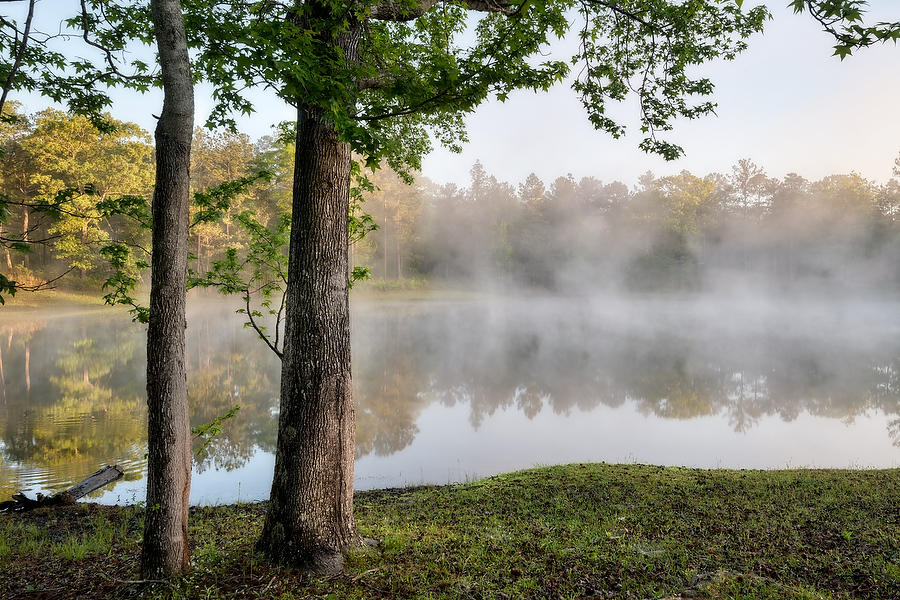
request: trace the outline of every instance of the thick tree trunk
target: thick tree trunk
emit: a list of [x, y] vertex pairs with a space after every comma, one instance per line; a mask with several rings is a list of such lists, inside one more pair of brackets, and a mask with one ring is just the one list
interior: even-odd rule
[[258, 547], [270, 560], [320, 572], [338, 572], [343, 566], [343, 552], [359, 540], [353, 517], [353, 475], [355, 444], [354, 409], [351, 392], [349, 307], [348, 302], [348, 216], [351, 155], [349, 144], [339, 141], [336, 132], [318, 108], [302, 105], [298, 111], [289, 270], [285, 316], [285, 333], [278, 440], [273, 484], [265, 523]]
[[189, 565], [187, 534], [190, 482], [192, 461], [185, 364], [185, 304], [190, 186], [189, 172], [193, 117], [193, 90], [181, 7], [179, 0], [151, 0], [151, 6], [162, 71], [164, 94], [163, 108], [156, 130], [156, 183], [153, 200], [153, 227], [150, 314], [147, 348], [148, 435], [148, 477], [144, 540], [141, 557], [141, 574], [146, 580], [187, 572]]

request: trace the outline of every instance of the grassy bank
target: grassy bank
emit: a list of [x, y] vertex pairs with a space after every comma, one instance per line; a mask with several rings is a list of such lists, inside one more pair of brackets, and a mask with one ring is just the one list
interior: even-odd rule
[[15, 296], [4, 295], [5, 304], [0, 309], [0, 314], [24, 311], [66, 307], [101, 307], [105, 305], [101, 294], [84, 291], [70, 291], [53, 289], [36, 292], [18, 292]]
[[351, 555], [346, 573], [334, 578], [310, 577], [260, 563], [251, 550], [263, 518], [265, 504], [198, 508], [192, 511], [193, 571], [187, 578], [149, 586], [135, 583], [142, 519], [140, 509], [89, 505], [0, 516], [0, 598], [188, 597], [193, 598], [497, 598], [721, 598], [867, 598], [885, 600], [900, 598], [900, 471], [732, 471], [587, 464], [529, 470], [462, 485], [365, 492], [356, 494], [357, 521], [362, 534], [383, 540], [379, 549]]
[[[391, 301], [465, 301], [479, 298], [483, 295], [477, 291], [460, 288], [447, 288], [430, 284], [423, 280], [382, 281], [362, 282], [356, 285], [352, 292], [352, 299], [356, 301], [374, 302]], [[0, 318], [7, 316], [19, 316], [24, 312], [49, 309], [84, 309], [103, 308], [123, 312], [127, 309], [120, 307], [111, 307], [105, 304], [99, 282], [94, 288], [87, 290], [70, 290], [54, 289], [37, 292], [20, 292], [13, 296], [4, 295], [4, 304], [0, 306]], [[212, 290], [201, 290], [195, 289], [188, 293], [189, 302], [198, 302], [219, 301], [232, 304], [236, 308], [242, 306], [240, 298], [236, 296], [226, 297]], [[136, 292], [139, 304], [147, 305], [149, 289], [142, 289]]]

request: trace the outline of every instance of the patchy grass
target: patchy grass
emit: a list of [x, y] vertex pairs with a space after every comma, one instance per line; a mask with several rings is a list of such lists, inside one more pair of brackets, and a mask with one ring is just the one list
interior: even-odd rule
[[136, 584], [142, 513], [136, 508], [81, 506], [0, 517], [0, 598], [318, 598], [351, 599], [390, 598], [455, 599], [574, 598], [824, 599], [867, 598], [881, 600], [900, 599], [900, 471], [838, 471], [832, 470], [736, 471], [586, 464], [528, 470], [463, 485], [363, 492], [356, 495], [357, 521], [362, 534], [383, 540], [378, 550], [350, 554], [345, 574], [331, 578], [312, 577], [261, 563], [252, 550], [266, 509], [264, 504], [195, 508], [192, 513], [193, 570], [189, 576], [165, 584]]

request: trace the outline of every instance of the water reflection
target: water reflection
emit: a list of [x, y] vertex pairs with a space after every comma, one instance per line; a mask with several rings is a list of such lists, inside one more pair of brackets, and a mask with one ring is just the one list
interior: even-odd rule
[[0, 451], [0, 496], [7, 496], [19, 489], [44, 488], [56, 489], [77, 481], [109, 461], [117, 462], [126, 468], [126, 477], [140, 479], [145, 449], [143, 382], [140, 375], [143, 361], [139, 333], [118, 322], [110, 327], [95, 318], [49, 318], [23, 319], [0, 325], [0, 351], [3, 355], [2, 404]]
[[[787, 314], [761, 328], [756, 325], [724, 329], [711, 322], [705, 328], [680, 320], [633, 321], [603, 318], [602, 314], [556, 302], [532, 303], [489, 307], [476, 305], [438, 311], [424, 310], [412, 317], [407, 310], [388, 310], [357, 320], [358, 338], [365, 340], [356, 362], [363, 406], [373, 413], [382, 414], [367, 404], [387, 401], [390, 418], [379, 420], [385, 424], [401, 424], [414, 432], [415, 409], [432, 402], [469, 405], [471, 425], [476, 428], [499, 409], [516, 407], [531, 420], [545, 409], [564, 415], [575, 409], [588, 412], [600, 405], [618, 407], [630, 401], [644, 414], [669, 419], [687, 419], [724, 413], [736, 432], [746, 431], [763, 416], [776, 415], [789, 422], [802, 413], [847, 420], [874, 409], [890, 414], [900, 413], [898, 378], [900, 341], [885, 322], [852, 324], [852, 331], [819, 329], [815, 320], [799, 325]], [[389, 451], [397, 451], [406, 444], [394, 444]], [[371, 343], [380, 336], [383, 343]]]
[[[782, 432], [785, 422], [796, 445], [768, 451], [765, 466], [783, 466], [800, 445], [831, 430], [820, 418], [839, 421], [845, 433], [835, 456], [855, 457], [856, 443], [870, 440], [871, 421], [880, 422], [882, 445], [865, 455], [869, 465], [894, 466], [900, 458], [900, 315], [895, 305], [874, 303], [837, 307], [810, 303], [776, 310], [755, 305], [707, 304], [675, 300], [620, 303], [530, 298], [489, 302], [357, 302], [354, 308], [354, 374], [358, 421], [357, 450], [360, 477], [390, 485], [404, 483], [393, 472], [417, 463], [424, 481], [436, 480], [447, 459], [448, 449], [429, 451], [430, 437], [445, 433], [467, 443], [472, 454], [457, 472], [484, 474], [500, 467], [487, 460], [499, 438], [516, 432], [495, 430], [499, 426], [527, 431], [526, 439], [506, 443], [502, 449], [512, 467], [559, 460], [619, 460], [588, 431], [581, 433], [577, 422], [603, 417], [594, 430], [610, 425], [628, 431], [639, 449], [641, 436], [665, 421], [669, 437], [707, 437], [704, 449], [726, 466], [752, 466], [727, 448], [742, 446], [741, 436], [753, 431]], [[107, 501], [139, 499], [145, 449], [144, 328], [107, 309], [68, 315], [20, 314], [0, 321], [0, 498], [22, 489], [58, 490], [109, 462], [124, 464], [129, 479], [97, 494]], [[227, 305], [194, 304], [189, 312], [188, 343], [189, 394], [192, 425], [204, 424], [238, 404], [241, 409], [195, 464], [196, 482], [206, 486], [204, 501], [233, 501], [237, 482], [252, 472], [256, 482], [243, 498], [265, 494], [277, 429], [279, 361], [243, 327]], [[548, 428], [549, 443], [572, 451], [535, 455], [525, 422]], [[692, 450], [675, 448], [653, 461], [693, 465]], [[733, 434], [728, 438], [712, 431], [721, 420]]]

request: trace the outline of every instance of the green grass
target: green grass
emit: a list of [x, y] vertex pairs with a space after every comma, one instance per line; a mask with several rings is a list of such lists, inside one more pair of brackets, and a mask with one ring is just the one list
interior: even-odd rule
[[100, 285], [98, 284], [95, 291], [61, 290], [53, 289], [34, 292], [20, 291], [14, 296], [4, 296], [5, 303], [4, 310], [15, 311], [57, 307], [61, 305], [68, 306], [104, 306], [103, 295], [100, 291]]
[[361, 534], [382, 540], [378, 550], [351, 553], [345, 574], [331, 578], [313, 577], [263, 563], [252, 551], [264, 517], [265, 504], [196, 508], [191, 515], [192, 571], [187, 577], [149, 587], [123, 582], [136, 579], [140, 536], [139, 510], [91, 507], [37, 511], [27, 515], [0, 516], [0, 598], [14, 597], [28, 586], [47, 597], [266, 598], [395, 598], [450, 599], [577, 598], [838, 599], [865, 598], [888, 600], [900, 598], [900, 470], [867, 471], [803, 470], [787, 471], [713, 471], [633, 465], [623, 466], [590, 464], [534, 469], [461, 485], [366, 492], [356, 495], [356, 517]]
[[81, 504], [67, 509], [44, 509], [32, 515], [0, 515], [0, 563], [23, 557], [58, 559], [74, 561], [107, 554], [119, 540], [129, 540], [139, 544], [142, 527], [142, 512], [133, 506], [112, 511], [96, 505]]

